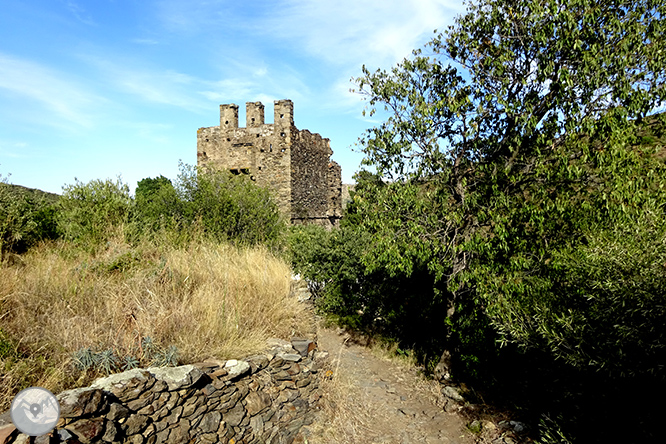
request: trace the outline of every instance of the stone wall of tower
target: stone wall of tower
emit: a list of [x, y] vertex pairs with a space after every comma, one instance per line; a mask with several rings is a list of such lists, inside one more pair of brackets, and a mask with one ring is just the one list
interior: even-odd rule
[[[264, 106], [260, 103], [248, 102], [246, 106], [246, 127], [238, 127], [238, 105], [220, 105], [220, 127], [199, 128], [197, 138], [197, 154], [199, 166], [223, 169], [237, 175], [244, 174], [256, 181], [258, 185], [271, 189], [282, 212], [287, 215], [291, 214], [291, 186], [289, 173], [290, 161], [290, 139], [293, 129], [286, 125], [265, 124], [264, 119]], [[294, 120], [289, 117], [282, 118], [282, 122], [290, 122]]]
[[307, 129], [298, 132], [293, 143], [291, 172], [292, 192], [292, 219], [301, 220], [305, 219], [326, 218], [328, 210], [328, 184], [327, 169], [330, 156], [332, 152], [329, 139], [322, 138], [319, 134], [312, 134]]
[[238, 175], [247, 175], [261, 186], [268, 187], [273, 193], [282, 212], [294, 223], [305, 223], [312, 222], [327, 225], [335, 224], [341, 215], [341, 190], [340, 167], [329, 159], [332, 153], [329, 140], [307, 130], [300, 131], [294, 126], [293, 103], [289, 100], [281, 100], [274, 103], [274, 124], [264, 123], [264, 106], [259, 102], [247, 102], [246, 107], [246, 128], [238, 127], [238, 105], [220, 105], [220, 127], [199, 128], [197, 138], [198, 166], [222, 169]]
[[343, 209], [342, 196], [342, 190], [341, 167], [337, 162], [331, 161], [328, 165], [327, 183], [328, 189], [328, 217], [333, 220], [337, 220], [341, 218]]

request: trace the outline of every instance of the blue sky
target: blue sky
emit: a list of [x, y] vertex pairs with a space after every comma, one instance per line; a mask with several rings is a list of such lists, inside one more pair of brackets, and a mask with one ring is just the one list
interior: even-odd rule
[[361, 115], [365, 104], [359, 94], [350, 93], [350, 78], [361, 75], [361, 66], [388, 69], [432, 38], [434, 29], [445, 29], [464, 8], [461, 0], [275, 0], [271, 1], [171, 0], [5, 0], [0, 13], [0, 174], [13, 183], [60, 193], [64, 184], [119, 176], [134, 189], [139, 179], [162, 175], [175, 179], [179, 161], [196, 164], [196, 128], [219, 125], [219, 103], [239, 103], [244, 123], [244, 103], [250, 101], [263, 101], [268, 122], [272, 121], [273, 100], [293, 99], [296, 126], [330, 138], [335, 160], [343, 166], [343, 181], [350, 184], [363, 156], [354, 145], [363, 132], [378, 122]]

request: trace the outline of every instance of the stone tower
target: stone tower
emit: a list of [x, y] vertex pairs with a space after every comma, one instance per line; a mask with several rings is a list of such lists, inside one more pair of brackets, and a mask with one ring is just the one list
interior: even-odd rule
[[220, 126], [200, 128], [197, 133], [197, 151], [198, 165], [227, 170], [236, 175], [242, 174], [247, 175], [259, 185], [269, 188], [273, 193], [281, 210], [294, 224], [313, 223], [328, 226], [335, 226], [342, 215], [341, 182], [341, 167], [330, 159], [331, 154], [330, 140], [304, 130], [298, 130], [294, 125], [292, 100], [282, 100], [274, 102], [274, 124], [264, 124], [264, 105], [260, 102], [246, 102], [246, 127], [239, 127], [238, 106], [234, 104], [220, 105]]

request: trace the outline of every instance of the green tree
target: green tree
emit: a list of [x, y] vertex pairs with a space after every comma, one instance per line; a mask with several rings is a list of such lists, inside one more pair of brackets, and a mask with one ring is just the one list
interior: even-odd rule
[[183, 222], [183, 203], [179, 198], [177, 192], [170, 179], [161, 176], [154, 178], [145, 178], [138, 182], [135, 192], [135, 202], [134, 215], [133, 219], [139, 232], [146, 234], [153, 232], [161, 228], [172, 230], [178, 229], [177, 225]]
[[5, 252], [12, 251], [18, 253], [24, 252], [31, 246], [41, 240], [54, 239], [58, 236], [55, 219], [55, 207], [58, 196], [37, 190], [9, 184], [7, 178], [0, 175], [0, 260]]
[[[624, 342], [631, 334], [652, 331], [663, 312], [662, 291], [642, 301], [649, 326], [642, 330], [636, 316], [624, 317], [628, 324], [623, 339], [595, 328], [610, 311], [599, 310], [582, 316], [588, 294], [569, 285], [574, 271], [557, 256], [591, 245], [600, 237], [614, 233], [613, 227], [637, 225], [651, 233], [662, 233], [662, 211], [666, 198], [661, 184], [666, 176], [662, 163], [654, 156], [655, 147], [635, 147], [637, 128], [665, 99], [666, 40], [664, 36], [665, 4], [653, 0], [598, 2], [588, 0], [520, 1], [483, 0], [472, 4], [447, 32], [438, 35], [427, 45], [428, 57], [420, 50], [391, 70], [365, 71], [356, 81], [373, 111], [382, 105], [390, 117], [363, 137], [365, 164], [373, 166], [381, 178], [390, 183], [371, 198], [354, 200], [375, 240], [365, 262], [408, 273], [415, 261], [425, 261], [438, 279], [445, 280], [453, 294], [453, 305], [472, 304], [487, 314], [505, 341], [550, 349], [555, 356], [579, 365], [590, 365], [625, 372], [657, 371], [654, 358], [641, 368], [632, 367], [629, 359], [620, 359], [634, 342]], [[615, 294], [607, 287], [601, 305], [621, 304], [627, 287]], [[647, 354], [663, 353], [664, 331], [652, 342]], [[646, 245], [628, 245], [633, 239], [618, 237], [633, 252]], [[652, 290], [662, 289], [663, 282], [657, 276]], [[581, 331], [596, 331], [588, 338]], [[592, 345], [599, 340], [607, 342], [599, 347]]]

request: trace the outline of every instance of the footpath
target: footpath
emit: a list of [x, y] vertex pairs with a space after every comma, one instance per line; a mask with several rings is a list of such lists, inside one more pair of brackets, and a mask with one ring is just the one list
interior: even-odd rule
[[471, 444], [475, 442], [474, 435], [466, 428], [465, 421], [459, 414], [445, 411], [447, 400], [441, 393], [441, 387], [437, 382], [427, 380], [418, 374], [418, 370], [404, 363], [384, 357], [368, 348], [353, 342], [352, 338], [338, 329], [319, 328], [317, 334], [318, 349], [329, 354], [329, 369], [325, 371], [322, 383], [322, 409], [315, 423], [301, 431], [297, 441], [310, 444], [360, 443], [367, 444], [432, 444], [436, 443], [451, 444]]

